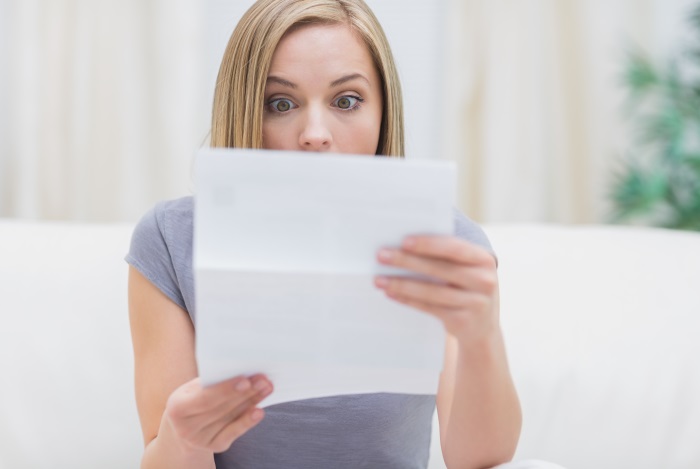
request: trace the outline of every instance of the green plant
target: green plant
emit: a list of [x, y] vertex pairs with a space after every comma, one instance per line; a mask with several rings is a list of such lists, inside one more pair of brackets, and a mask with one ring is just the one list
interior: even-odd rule
[[686, 50], [679, 57], [671, 59], [665, 70], [657, 66], [639, 50], [630, 53], [624, 76], [629, 95], [628, 113], [634, 130], [633, 147], [624, 158], [619, 171], [615, 174], [611, 194], [614, 209], [613, 220], [617, 222], [639, 222], [670, 228], [700, 231], [700, 7], [696, 7], [690, 16], [694, 45]]

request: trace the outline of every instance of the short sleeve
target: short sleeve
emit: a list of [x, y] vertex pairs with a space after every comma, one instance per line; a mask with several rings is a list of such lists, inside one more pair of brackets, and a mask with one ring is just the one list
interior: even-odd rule
[[147, 279], [169, 298], [183, 309], [187, 310], [183, 296], [178, 285], [175, 269], [169, 247], [167, 243], [164, 228], [164, 222], [165, 212], [163, 203], [159, 203], [142, 217], [136, 226], [132, 235], [129, 251], [125, 258], [126, 262], [135, 268]]

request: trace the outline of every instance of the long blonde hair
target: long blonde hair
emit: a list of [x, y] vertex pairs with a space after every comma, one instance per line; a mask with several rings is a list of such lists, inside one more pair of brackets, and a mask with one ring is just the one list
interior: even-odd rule
[[404, 157], [404, 128], [402, 95], [396, 67], [387, 39], [378, 20], [363, 0], [258, 0], [244, 15], [235, 29], [228, 43], [219, 71], [215, 91], [212, 118], [211, 147], [262, 148], [262, 129], [265, 86], [273, 54], [279, 42], [292, 28], [314, 24], [348, 24], [363, 40], [367, 46], [382, 81], [383, 95], [383, 112], [377, 154], [398, 157]]

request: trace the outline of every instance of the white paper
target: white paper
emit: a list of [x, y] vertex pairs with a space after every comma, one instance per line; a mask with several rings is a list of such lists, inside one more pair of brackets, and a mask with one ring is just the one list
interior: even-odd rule
[[379, 157], [224, 149], [203, 149], [198, 156], [196, 166], [194, 260], [196, 295], [196, 353], [201, 381], [207, 385], [241, 374], [266, 373], [275, 384], [275, 392], [265, 400], [265, 405], [313, 397], [378, 392], [435, 394], [442, 364], [445, 335], [441, 324], [433, 317], [390, 300], [372, 284], [375, 274], [415, 275], [376, 263], [376, 252], [383, 246], [397, 246], [409, 234], [452, 234], [455, 185], [455, 166], [447, 162], [409, 161]]

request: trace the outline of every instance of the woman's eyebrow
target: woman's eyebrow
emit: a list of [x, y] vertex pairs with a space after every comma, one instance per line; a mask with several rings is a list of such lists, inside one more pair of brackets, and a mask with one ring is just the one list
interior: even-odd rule
[[298, 87], [297, 85], [289, 81], [276, 76], [268, 76], [267, 79], [268, 82], [274, 82], [283, 86], [288, 87], [293, 89], [297, 89]]
[[363, 75], [359, 73], [354, 73], [352, 74], [346, 75], [330, 83], [330, 87], [336, 87], [358, 78], [363, 80], [370, 84], [369, 80]]
[[[369, 80], [363, 75], [359, 73], [353, 73], [341, 77], [335, 80], [330, 83], [330, 87], [336, 87], [344, 84], [350, 81], [357, 79], [361, 79], [365, 81], [370, 84]], [[273, 82], [292, 89], [296, 89], [299, 87], [294, 83], [279, 77], [271, 75], [267, 77], [267, 82]]]

